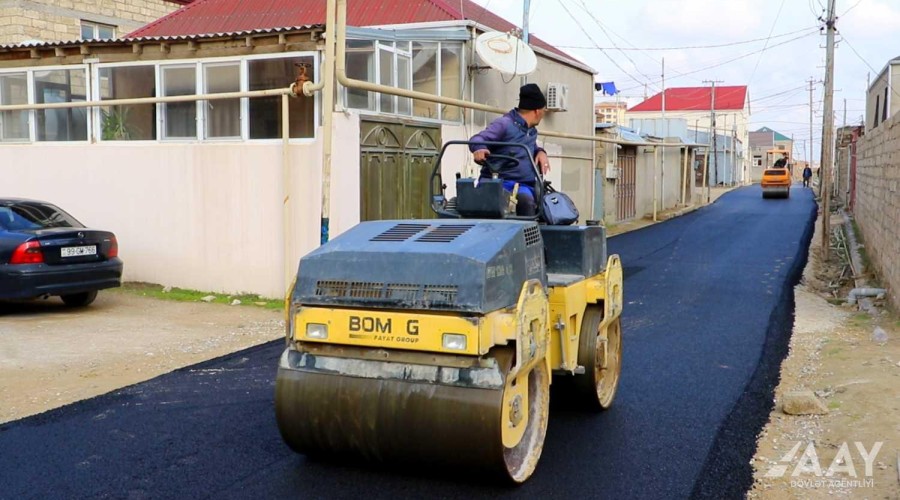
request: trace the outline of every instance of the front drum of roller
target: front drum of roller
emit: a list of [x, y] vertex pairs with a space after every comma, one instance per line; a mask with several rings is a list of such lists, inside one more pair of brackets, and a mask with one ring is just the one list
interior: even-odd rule
[[[544, 363], [540, 363], [528, 373], [528, 414], [524, 434], [516, 445], [509, 448], [503, 445], [504, 419], [503, 407], [511, 405], [506, 377], [510, 371], [511, 355], [498, 356], [499, 375], [503, 381], [498, 387], [489, 388], [416, 380], [370, 376], [371, 372], [342, 373], [338, 370], [323, 370], [309, 365], [297, 366], [287, 360], [300, 354], [290, 350], [283, 358], [276, 379], [275, 407], [277, 423], [283, 439], [294, 451], [312, 456], [348, 457], [383, 463], [448, 466], [482, 471], [491, 470], [516, 482], [523, 482], [531, 475], [540, 456], [546, 431], [549, 405], [549, 374]], [[353, 360], [342, 360], [343, 365], [352, 366]], [[415, 374], [415, 366], [403, 368]]]

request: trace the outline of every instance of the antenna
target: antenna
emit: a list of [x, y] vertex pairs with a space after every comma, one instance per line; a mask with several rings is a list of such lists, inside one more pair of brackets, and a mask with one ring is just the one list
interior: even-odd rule
[[497, 32], [488, 32], [477, 37], [475, 44], [476, 53], [488, 66], [505, 74], [514, 75], [526, 75], [535, 71], [537, 64], [537, 58], [532, 49], [521, 39], [509, 33]]

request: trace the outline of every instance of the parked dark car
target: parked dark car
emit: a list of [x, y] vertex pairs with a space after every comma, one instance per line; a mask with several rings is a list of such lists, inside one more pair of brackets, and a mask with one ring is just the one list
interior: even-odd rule
[[96, 297], [98, 290], [120, 286], [123, 264], [118, 257], [118, 244], [115, 235], [111, 232], [87, 228], [63, 210], [49, 203], [24, 199], [0, 198], [0, 299], [17, 300], [53, 296], [60, 296], [66, 305], [77, 307], [89, 305]]

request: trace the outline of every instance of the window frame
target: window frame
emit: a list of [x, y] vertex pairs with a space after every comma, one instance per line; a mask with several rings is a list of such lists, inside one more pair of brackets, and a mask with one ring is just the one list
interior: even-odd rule
[[[79, 69], [85, 72], [86, 101], [92, 100], [93, 82], [89, 64], [55, 65], [0, 70], [0, 73], [21, 73], [23, 69], [27, 72], [28, 96], [28, 104], [36, 104], [35, 73], [41, 71], [75, 70]], [[32, 109], [28, 111], [29, 121], [29, 143], [52, 144], [79, 144], [90, 143], [92, 139], [91, 131], [93, 130], [93, 114], [90, 108], [86, 108], [86, 140], [60, 141], [38, 140], [37, 117], [38, 110]], [[78, 108], [65, 108], [69, 110]]]
[[[109, 39], [117, 39], [117, 26], [99, 22], [82, 19], [81, 18], [79, 26], [80, 30], [79, 36], [79, 40], [95, 40], [106, 39], [104, 38], [100, 38], [99, 33], [101, 27], [111, 29], [113, 35]], [[94, 37], [87, 39], [83, 37], [83, 31], [85, 27], [91, 27]]]
[[[396, 41], [373, 40], [362, 38], [351, 38], [347, 40], [364, 41], [372, 41], [374, 48], [374, 60], [373, 79], [366, 80], [378, 84], [382, 84], [380, 77], [381, 73], [380, 50], [393, 52], [393, 81], [398, 81], [398, 56], [408, 58], [409, 62], [407, 70], [410, 90], [414, 88], [413, 59], [413, 43], [434, 44], [436, 57], [435, 95], [443, 96], [443, 64], [442, 51], [447, 46], [457, 48], [459, 57], [459, 79], [461, 98], [465, 98], [466, 90], [466, 43], [461, 41], [411, 40], [401, 40], [400, 43], [407, 44], [407, 50], [396, 48]], [[348, 106], [347, 87], [340, 86], [341, 105], [346, 109], [352, 109], [363, 115], [393, 116], [413, 119], [420, 122], [453, 125], [462, 125], [465, 121], [465, 110], [459, 111], [459, 119], [451, 120], [444, 118], [443, 104], [435, 103], [437, 110], [437, 118], [430, 118], [417, 116], [414, 111], [415, 107], [414, 100], [394, 95], [392, 99], [395, 112], [382, 112], [381, 107], [381, 93], [375, 92], [369, 92], [370, 96], [374, 95], [374, 109], [358, 108]], [[409, 99], [409, 113], [403, 114], [397, 112], [400, 99]]]
[[[32, 141], [32, 133], [33, 125], [32, 110], [26, 110], [22, 112], [26, 118], [27, 125], [25, 131], [27, 136], [24, 138], [17, 138], [5, 139], [4, 134], [5, 128], [2, 122], [2, 115], [0, 115], [0, 145], [5, 144], [17, 144], [28, 143]], [[0, 72], [0, 76], [9, 75], [9, 76], [18, 75], [25, 75], [25, 94], [26, 104], [30, 101], [33, 94], [33, 90], [31, 86], [30, 72], [25, 68], [19, 71], [6, 71]], [[0, 87], [0, 103], [2, 103], [2, 87]]]
[[[249, 62], [254, 60], [277, 59], [290, 59], [304, 57], [312, 57], [315, 67], [321, 67], [322, 58], [318, 51], [295, 51], [245, 56], [229, 56], [172, 60], [129, 61], [91, 64], [92, 100], [100, 102], [99, 73], [100, 69], [133, 66], [152, 66], [154, 70], [154, 83], [158, 97], [162, 97], [162, 68], [176, 66], [195, 66], [195, 88], [203, 90], [205, 86], [203, 67], [209, 65], [224, 65], [238, 63], [240, 70], [240, 92], [246, 92], [249, 87]], [[258, 139], [250, 138], [249, 126], [250, 98], [242, 97], [240, 107], [240, 137], [204, 137], [206, 124], [205, 106], [199, 105], [207, 101], [199, 100], [195, 102], [198, 108], [197, 119], [197, 135], [193, 138], [164, 138], [164, 130], [163, 103], [157, 103], [155, 113], [157, 132], [155, 139], [145, 140], [103, 140], [99, 116], [101, 107], [95, 107], [89, 115], [94, 118], [94, 126], [89, 129], [98, 143], [175, 143], [198, 142], [204, 143], [251, 142], [255, 144], [277, 143], [282, 142], [283, 138]], [[304, 138], [288, 138], [291, 144], [313, 143], [318, 139], [322, 113], [320, 92], [314, 95], [313, 128], [313, 136]], [[29, 78], [32, 68], [28, 68]], [[319, 69], [316, 74], [322, 75]], [[32, 90], [29, 83], [29, 93]], [[290, 85], [290, 80], [285, 85]]]

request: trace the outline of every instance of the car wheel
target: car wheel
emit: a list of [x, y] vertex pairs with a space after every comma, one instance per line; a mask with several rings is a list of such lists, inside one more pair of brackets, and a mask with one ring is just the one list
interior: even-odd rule
[[61, 296], [62, 301], [69, 307], [84, 307], [90, 305], [96, 298], [98, 291], [89, 291], [80, 293], [64, 295]]

